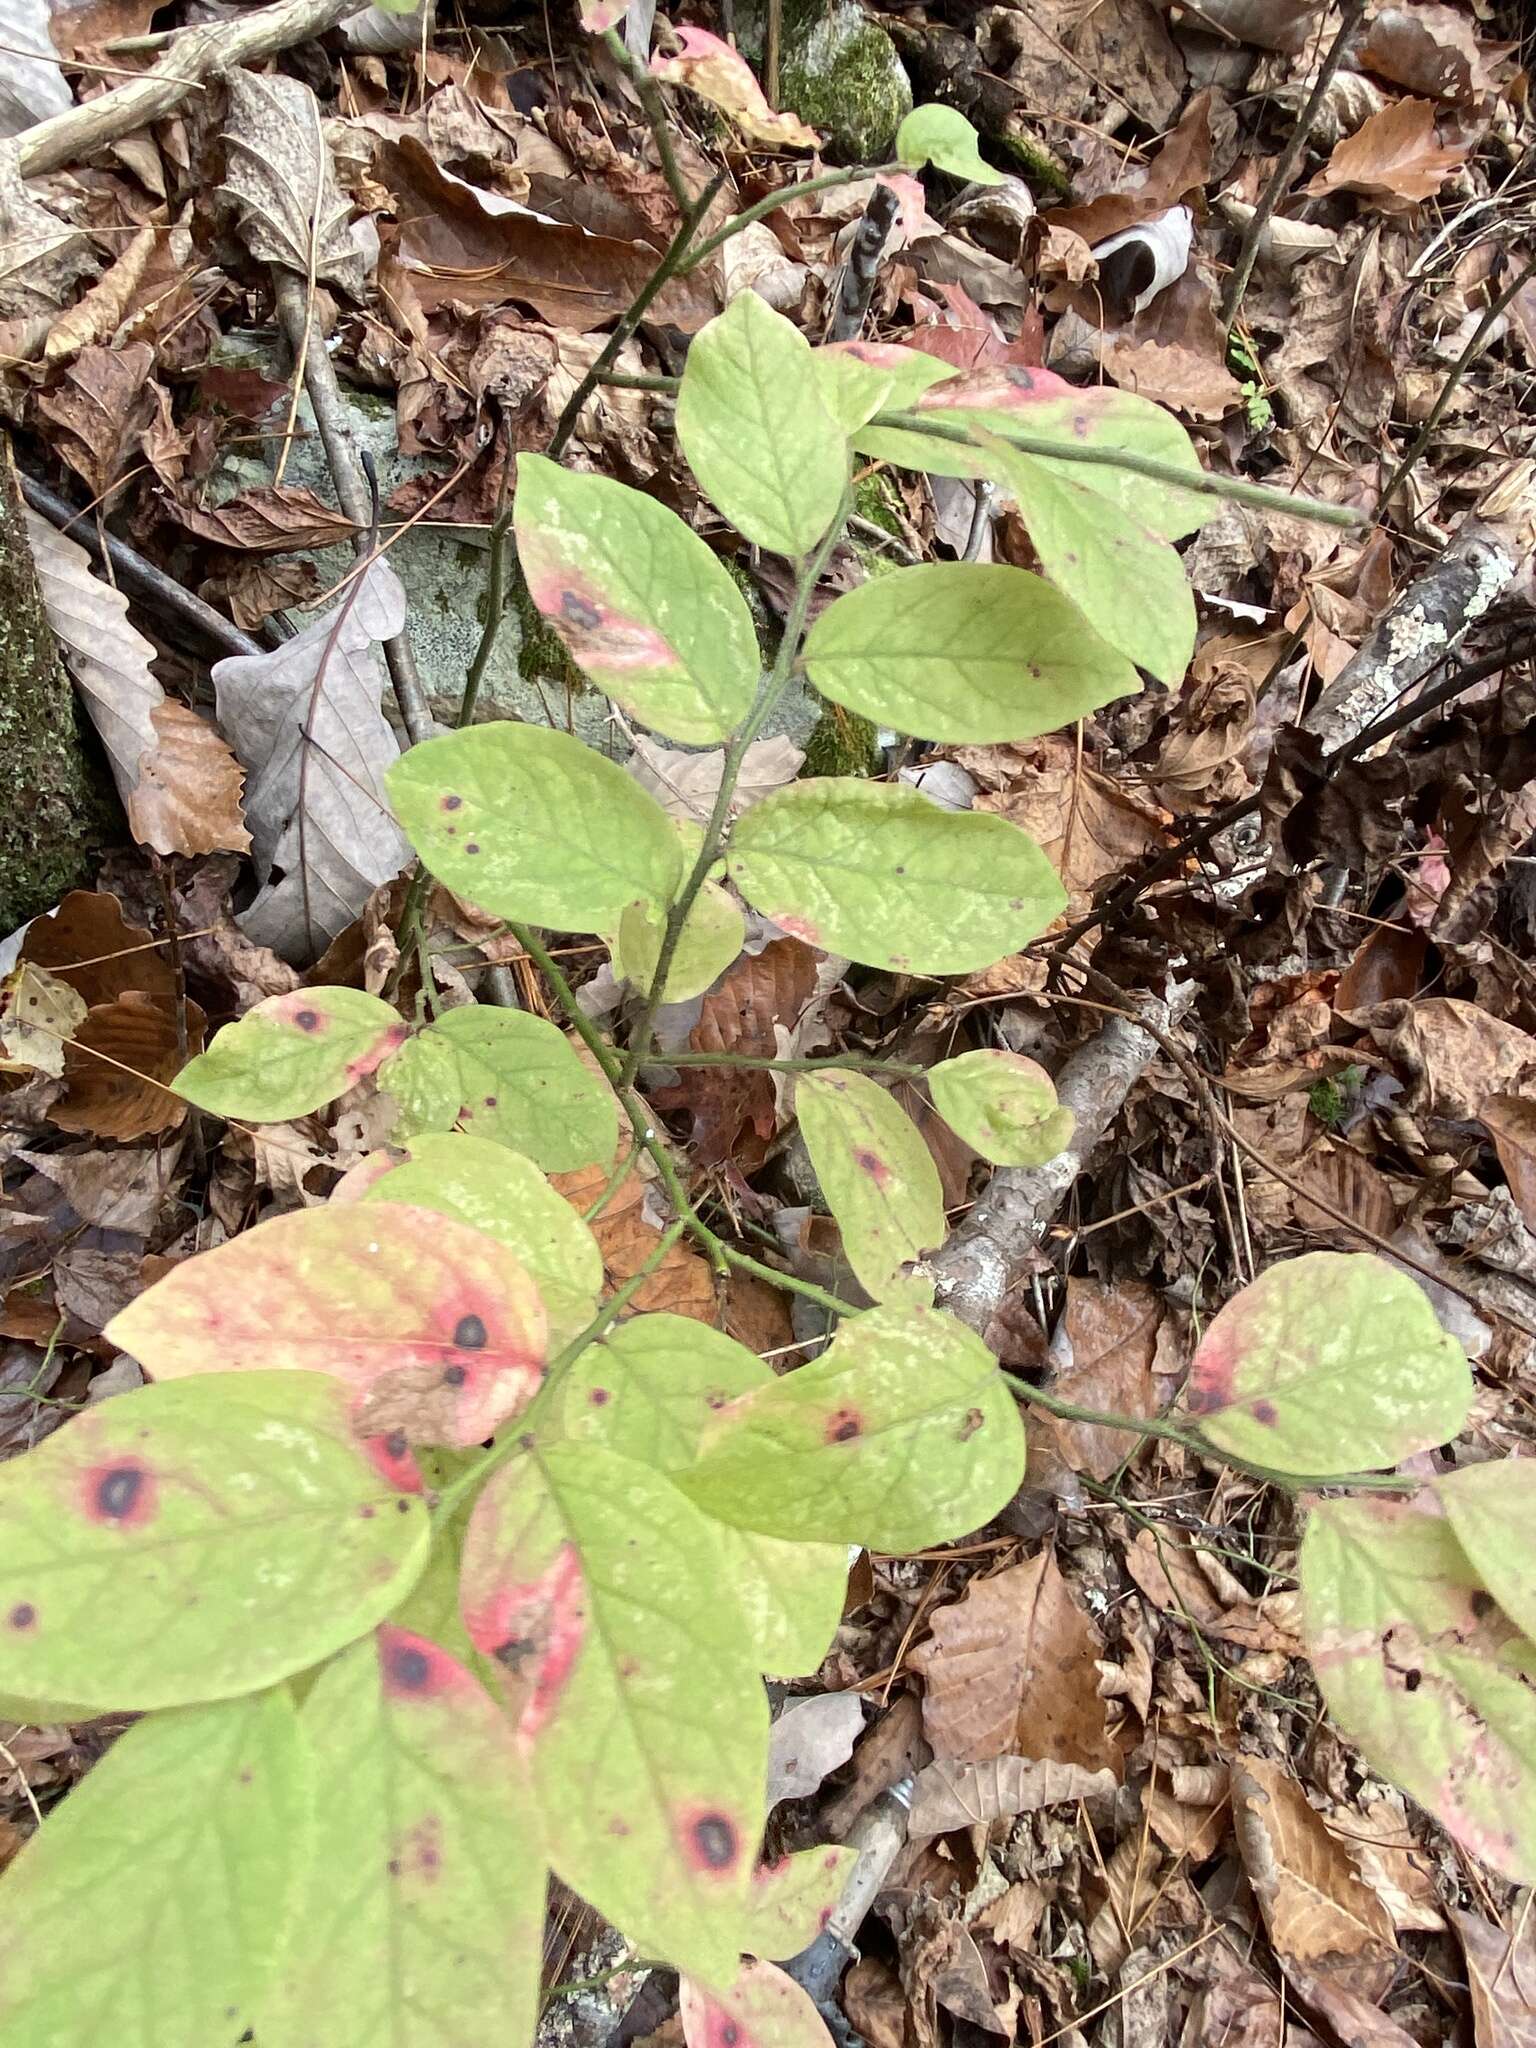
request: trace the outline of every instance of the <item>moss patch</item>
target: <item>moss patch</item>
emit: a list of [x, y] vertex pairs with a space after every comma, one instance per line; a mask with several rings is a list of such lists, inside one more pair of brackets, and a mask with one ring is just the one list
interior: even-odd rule
[[807, 742], [802, 775], [807, 776], [851, 776], [868, 777], [881, 771], [882, 764], [875, 726], [862, 716], [835, 704], [825, 703], [823, 711]]
[[780, 89], [781, 104], [824, 133], [828, 158], [851, 163], [877, 163], [888, 158], [900, 123], [913, 106], [911, 87], [890, 36], [863, 16], [858, 5], [812, 0], [810, 5], [786, 7]]

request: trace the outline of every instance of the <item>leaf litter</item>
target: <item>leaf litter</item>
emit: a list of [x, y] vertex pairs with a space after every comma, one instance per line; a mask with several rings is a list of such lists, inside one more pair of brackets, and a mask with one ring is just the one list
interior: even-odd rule
[[[1183, 550], [1200, 617], [1190, 671], [1039, 740], [922, 752], [1046, 847], [1069, 901], [1049, 940], [951, 987], [854, 964], [750, 912], [740, 953], [707, 989], [667, 1008], [645, 1089], [693, 1193], [805, 1279], [880, 1292], [904, 1262], [839, 1243], [784, 1074], [688, 1064], [688, 1054], [852, 1052], [914, 1069], [998, 1052], [1060, 1076], [1103, 1025], [1090, 1006], [1186, 987], [1173, 1044], [1147, 1058], [1053, 1206], [1000, 1321], [1010, 1363], [1082, 1406], [1154, 1421], [1218, 1381], [1223, 1302], [1274, 1262], [1385, 1244], [1450, 1329], [1439, 1365], [1478, 1355], [1473, 1403], [1420, 1426], [1449, 1507], [1489, 1458], [1531, 1451], [1536, 1319], [1536, 884], [1530, 589], [1514, 578], [1492, 611], [1424, 614], [1476, 681], [1380, 751], [1329, 764], [1304, 727], [1323, 689], [1358, 684], [1369, 720], [1400, 695], [1367, 644], [1383, 612], [1471, 521], [1517, 557], [1536, 535], [1529, 463], [1530, 286], [1536, 207], [1519, 11], [1421, 0], [1367, 11], [1290, 167], [1229, 341], [1217, 313], [1239, 242], [1316, 79], [1339, 13], [1311, 3], [1038, 0], [954, 27], [912, 19], [896, 39], [919, 96], [964, 106], [1014, 191], [985, 203], [931, 172], [912, 180], [866, 307], [864, 340], [903, 342], [969, 374], [1015, 367], [1140, 394], [1182, 414], [1207, 461], [1364, 510], [1410, 448], [1386, 528], [1344, 533], [1230, 505]], [[501, 924], [434, 886], [414, 951], [396, 946], [407, 852], [382, 791], [402, 741], [384, 657], [409, 609], [387, 562], [335, 589], [334, 549], [360, 536], [358, 506], [249, 452], [309, 432], [285, 362], [245, 387], [219, 351], [270, 304], [273, 265], [304, 276], [343, 383], [392, 409], [399, 446], [431, 466], [383, 509], [490, 520], [508, 459], [536, 451], [676, 225], [662, 164], [615, 79], [572, 67], [574, 30], [453, 37], [411, 21], [408, 35], [279, 55], [84, 169], [31, 176], [14, 140], [0, 147], [0, 309], [5, 405], [28, 467], [79, 515], [71, 535], [27, 515], [49, 619], [105, 752], [124, 820], [91, 886], [37, 906], [0, 979], [0, 1444], [14, 1455], [120, 1385], [109, 1323], [194, 1249], [250, 1246], [363, 1171], [391, 1129], [377, 1075], [360, 1071], [342, 1101], [251, 1128], [210, 1126], [170, 1085], [215, 1024], [338, 979], [417, 1016], [464, 1006], [497, 974], [540, 1016], [548, 994]], [[912, 1810], [835, 2008], [880, 2048], [974, 2038], [1153, 2040], [1523, 2041], [1536, 2026], [1536, 1950], [1520, 1894], [1466, 1857], [1333, 1728], [1299, 1648], [1298, 1519], [1279, 1494], [1181, 1443], [1035, 1415], [1026, 1485], [989, 1526], [926, 1554], [863, 1556], [820, 1670], [782, 1680], [771, 1856], [843, 1838], [907, 1779]], [[869, 185], [795, 198], [735, 250], [672, 282], [619, 366], [670, 375], [680, 342], [749, 282], [820, 343]], [[728, 174], [718, 215], [795, 176], [826, 124], [787, 98], [772, 106], [711, 7], [661, 45], [685, 164]], [[818, 605], [909, 563], [961, 555], [1032, 569], [1050, 536], [875, 463]], [[778, 1370], [825, 1342], [817, 1313], [674, 1243], [633, 1303], [723, 1328]], [[730, 547], [676, 458], [663, 394], [608, 388], [578, 415], [576, 466], [649, 488], [718, 553]], [[553, 1180], [619, 1286], [646, 1266], [673, 1218], [655, 1167], [617, 1151]], [[119, 1733], [120, 1718], [0, 1727], [0, 1863]], [[688, 1980], [658, 2039], [821, 2041], [824, 2019], [767, 1961], [720, 1987]], [[23, 5], [2, 122], [11, 135], [87, 97], [109, 36]], [[362, 1399], [421, 1438], [462, 1435], [522, 1396], [535, 1345], [525, 1329], [470, 1415], [445, 1414], [398, 1368]], [[220, 609], [261, 651], [216, 646], [79, 542], [93, 525]], [[679, 821], [708, 815], [721, 759], [632, 730], [631, 773]], [[544, 1934], [547, 1984], [606, 1968], [615, 1938], [559, 1891]], [[913, 1175], [964, 1214], [993, 1171], [932, 1118]], [[741, 794], [769, 802], [842, 718], [756, 745]], [[1178, 209], [1190, 210], [1184, 267], [1143, 303], [1137, 265]], [[763, 633], [784, 603], [782, 565], [751, 548], [731, 561]], [[536, 719], [567, 722], [570, 672], [545, 650]], [[604, 932], [564, 963], [595, 1010], [603, 996]], [[641, 1972], [560, 2004], [611, 2025]], [[1249, 1422], [1288, 1394], [1280, 1368], [1247, 1393]], [[767, 171], [734, 137], [797, 154]], [[865, 766], [913, 771], [872, 735]]]

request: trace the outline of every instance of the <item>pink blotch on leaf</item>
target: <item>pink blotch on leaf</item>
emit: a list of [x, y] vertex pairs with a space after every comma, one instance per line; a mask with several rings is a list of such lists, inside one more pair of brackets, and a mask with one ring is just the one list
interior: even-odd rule
[[421, 1494], [424, 1486], [421, 1472], [403, 1431], [396, 1430], [362, 1438], [362, 1448], [370, 1461], [388, 1484], [404, 1494]]
[[871, 1178], [877, 1189], [884, 1189], [891, 1177], [889, 1166], [868, 1148], [857, 1148], [854, 1153], [854, 1161], [859, 1170]]
[[153, 1520], [158, 1510], [158, 1484], [155, 1474], [138, 1458], [118, 1456], [90, 1466], [81, 1477], [81, 1504], [86, 1517], [99, 1525], [123, 1528], [142, 1527]]
[[823, 942], [817, 929], [808, 919], [786, 912], [772, 914], [771, 922], [787, 935], [798, 939], [815, 949], [822, 949]]
[[353, 1085], [375, 1072], [385, 1059], [400, 1048], [409, 1036], [409, 1027], [402, 1021], [388, 1027], [381, 1033], [374, 1046], [346, 1064], [344, 1072], [348, 1085]]
[[383, 1693], [389, 1699], [419, 1701], [442, 1697], [469, 1682], [461, 1667], [441, 1648], [429, 1640], [401, 1628], [385, 1625], [378, 1630], [378, 1649]]
[[695, 1872], [712, 1879], [726, 1879], [738, 1867], [742, 1852], [740, 1829], [731, 1817], [718, 1809], [691, 1808], [685, 1813], [680, 1822], [679, 1837], [686, 1859]]
[[464, 1606], [463, 1617], [472, 1643], [500, 1666], [513, 1711], [518, 1742], [525, 1751], [535, 1743], [557, 1708], [585, 1637], [587, 1618], [584, 1575], [575, 1545], [564, 1543], [546, 1569], [534, 1580], [497, 1588], [485, 1601]]

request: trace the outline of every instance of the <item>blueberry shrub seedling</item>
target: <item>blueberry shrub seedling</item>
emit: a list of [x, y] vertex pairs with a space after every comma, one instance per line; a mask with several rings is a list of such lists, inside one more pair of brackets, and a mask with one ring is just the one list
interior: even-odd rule
[[[820, 2025], [803, 1993], [768, 1965], [810, 1942], [842, 1887], [848, 1855], [821, 1850], [762, 1867], [768, 1675], [814, 1673], [839, 1621], [851, 1544], [901, 1552], [964, 1536], [1006, 1505], [1025, 1467], [1018, 1393], [924, 1277], [946, 1225], [937, 1172], [917, 1128], [875, 1076], [828, 1063], [799, 1080], [799, 1125], [870, 1308], [847, 1313], [823, 1354], [782, 1375], [718, 1330], [672, 1315], [626, 1313], [666, 1249], [692, 1235], [722, 1270], [755, 1265], [700, 1219], [636, 1085], [660, 1005], [705, 990], [741, 949], [744, 903], [809, 944], [881, 970], [963, 975], [1017, 951], [1061, 915], [1066, 893], [1040, 848], [1002, 817], [942, 810], [913, 789], [836, 776], [795, 782], [728, 821], [743, 754], [801, 668], [835, 706], [936, 742], [1023, 741], [1187, 668], [1196, 618], [1174, 545], [1213, 512], [1219, 492], [1174, 419], [1135, 396], [1014, 367], [963, 375], [901, 346], [817, 347], [747, 290], [695, 336], [676, 397], [676, 435], [701, 488], [741, 536], [795, 564], [787, 627], [766, 677], [744, 597], [713, 551], [659, 501], [532, 453], [520, 457], [512, 517], [530, 597], [595, 687], [667, 740], [726, 746], [720, 792], [704, 829], [681, 830], [627, 773], [570, 735], [511, 722], [472, 726], [412, 747], [390, 774], [390, 797], [425, 871], [517, 933], [578, 1037], [530, 1014], [473, 1006], [414, 1023], [357, 989], [316, 987], [261, 1002], [184, 1069], [179, 1092], [211, 1114], [257, 1121], [307, 1115], [369, 1075], [398, 1108], [394, 1141], [322, 1207], [275, 1217], [173, 1268], [107, 1328], [151, 1383], [90, 1410], [0, 1473], [0, 1676], [6, 1712], [29, 1719], [140, 1715], [12, 1866], [1, 1894], [0, 2037], [19, 2048], [227, 2048], [422, 2048], [532, 2037], [549, 1872], [685, 1980], [683, 2012], [717, 2039], [812, 2042]], [[1375, 1258], [1319, 1254], [1271, 1269], [1217, 1314], [1198, 1348], [1181, 1423], [1139, 1424], [1287, 1486], [1315, 1489], [1302, 1555], [1309, 1644], [1340, 1726], [1471, 1849], [1515, 1879], [1536, 1877], [1536, 1573], [1507, 1533], [1531, 1513], [1530, 1465], [1475, 1465], [1441, 1481], [1357, 1480], [1453, 1437], [1468, 1414], [1470, 1372], [1416, 1284]], [[954, 563], [901, 568], [807, 616], [849, 511], [852, 464], [871, 458], [938, 475], [985, 478], [1016, 499], [1043, 571]], [[935, 1109], [985, 1159], [1017, 1168], [1054, 1157], [1072, 1131], [1043, 1070], [1007, 1052], [968, 1051], [929, 1070]], [[622, 1158], [621, 1129], [651, 1164], [677, 1215], [648, 1264], [608, 1297], [596, 1240], [545, 1175]], [[601, 933], [639, 1008], [623, 1045], [593, 1029], [541, 935]], [[921, 108], [902, 137], [906, 161], [986, 172], [960, 116]]]

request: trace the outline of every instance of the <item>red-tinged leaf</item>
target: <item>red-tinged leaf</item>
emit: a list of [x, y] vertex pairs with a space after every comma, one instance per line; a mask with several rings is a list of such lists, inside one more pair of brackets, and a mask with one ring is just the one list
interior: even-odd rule
[[359, 1451], [338, 1388], [323, 1378], [269, 1373], [139, 1389], [85, 1411], [34, 1451], [0, 1468], [0, 1686], [30, 1698], [68, 1700], [104, 1709], [166, 1706], [245, 1693], [310, 1665], [372, 1626], [405, 1596], [425, 1562], [429, 1538], [424, 1504], [396, 1492]]
[[628, 11], [628, 0], [580, 0], [579, 10], [582, 27], [591, 34], [599, 34], [620, 24]]
[[737, 1965], [738, 1926], [763, 1821], [768, 1713], [742, 1615], [715, 1552], [712, 1525], [660, 1474], [594, 1444], [573, 1442], [535, 1450], [498, 1470], [475, 1505], [465, 1545], [461, 1597], [466, 1626], [477, 1650], [499, 1664], [518, 1745], [531, 1762], [554, 1870], [646, 1953], [663, 1955], [712, 1983], [729, 1983]]
[[155, 1714], [130, 1727], [53, 1813], [0, 1885], [0, 1919], [7, 1931], [0, 1983], [0, 2036], [20, 2048], [208, 2048], [233, 2041], [247, 2028], [272, 1970], [293, 1872], [294, 1844], [303, 1838], [314, 1796], [307, 1753], [286, 1688], [249, 1697]]
[[113, 1320], [104, 1336], [136, 1357], [152, 1378], [165, 1381], [209, 1372], [300, 1370], [331, 1375], [351, 1388], [357, 1425], [366, 1433], [400, 1433], [405, 1441], [465, 1446], [485, 1439], [525, 1405], [544, 1378], [546, 1314], [529, 1274], [500, 1243], [441, 1214], [409, 1205], [383, 1204], [308, 1211], [274, 1218], [178, 1266]]
[[824, 1932], [842, 1898], [859, 1851], [830, 1845], [808, 1849], [757, 1867], [753, 1873], [741, 1938], [744, 1952], [768, 1960], [781, 1960], [797, 1955]]
[[685, 1975], [680, 1984], [680, 2009], [687, 2048], [826, 2048], [832, 2038], [813, 2000], [799, 1984], [770, 1963], [744, 1959], [729, 1989], [711, 1992]]
[[190, 1062], [175, 1080], [176, 1094], [217, 1115], [260, 1121], [286, 1120], [309, 1114], [377, 1070], [381, 1062], [404, 1043], [409, 1029], [390, 1005], [360, 989], [322, 986], [271, 996], [217, 1034], [208, 1050]]
[[326, 1668], [306, 1701], [301, 1724], [312, 1745], [323, 1794], [307, 1853], [302, 1857], [287, 1943], [254, 2031], [269, 2048], [482, 2048], [490, 2041], [518, 2044], [533, 2037], [544, 1910], [545, 1866], [536, 1811], [507, 1721], [470, 1673], [435, 1642], [388, 1625]]
[[1426, 1294], [1410, 1277], [1372, 1255], [1314, 1253], [1273, 1266], [1229, 1302], [1208, 1327], [1192, 1362], [1184, 1403], [1211, 1444], [1281, 1471], [1320, 1475], [1391, 1464], [1454, 1437], [1464, 1424], [1473, 1392], [1470, 1372], [1461, 1346], [1442, 1329]]
[[820, 137], [790, 112], [775, 112], [768, 103], [760, 85], [739, 53], [719, 38], [695, 27], [681, 26], [672, 30], [680, 50], [674, 57], [652, 56], [651, 74], [667, 82], [682, 85], [712, 103], [750, 139], [777, 148], [817, 148]]

